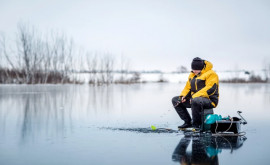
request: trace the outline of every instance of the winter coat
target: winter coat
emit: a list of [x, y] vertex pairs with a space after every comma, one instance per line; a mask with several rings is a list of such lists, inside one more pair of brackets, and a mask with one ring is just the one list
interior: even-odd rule
[[197, 75], [195, 75], [192, 71], [190, 74], [187, 82], [185, 87], [181, 93], [180, 97], [190, 98], [203, 97], [207, 98], [211, 100], [211, 104], [215, 107], [218, 105], [219, 93], [219, 82], [218, 75], [212, 70], [213, 66], [211, 62], [204, 60], [204, 67], [201, 72]]

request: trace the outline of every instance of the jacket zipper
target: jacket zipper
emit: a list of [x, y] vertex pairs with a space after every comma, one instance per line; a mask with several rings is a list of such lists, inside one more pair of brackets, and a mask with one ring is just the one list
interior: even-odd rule
[[195, 87], [197, 93], [197, 76], [195, 79]]

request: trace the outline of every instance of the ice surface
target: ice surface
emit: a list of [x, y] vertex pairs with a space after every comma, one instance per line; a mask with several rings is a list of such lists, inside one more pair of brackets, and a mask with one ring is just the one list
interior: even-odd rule
[[[148, 83], [146, 84], [97, 86], [81, 85], [0, 85], [0, 164], [37, 164], [41, 165], [68, 164], [174, 164], [182, 161], [184, 151], [178, 148], [190, 141], [185, 153], [186, 158], [192, 158], [191, 152], [201, 152], [202, 157], [215, 153], [220, 164], [267, 164], [270, 160], [268, 154], [269, 141], [270, 135], [269, 131], [270, 124], [269, 120], [270, 116], [269, 108], [270, 104], [270, 84], [220, 84], [220, 102], [214, 112], [223, 116], [237, 116], [236, 110], [241, 110], [249, 124], [242, 126], [242, 130], [246, 131], [246, 139], [237, 139], [239, 147], [232, 152], [229, 146], [235, 144], [235, 140], [226, 139], [192, 138], [184, 138], [183, 134], [163, 132], [145, 132], [140, 130], [148, 130], [152, 124], [158, 128], [167, 128], [176, 129], [178, 125], [183, 123], [178, 117], [171, 104], [171, 97], [179, 95], [185, 83]], [[214, 150], [216, 145], [220, 146], [218, 150]]]

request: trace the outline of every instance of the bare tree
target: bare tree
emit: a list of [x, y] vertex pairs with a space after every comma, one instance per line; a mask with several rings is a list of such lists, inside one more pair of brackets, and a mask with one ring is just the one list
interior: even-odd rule
[[45, 41], [44, 50], [44, 60], [42, 62], [42, 66], [44, 73], [44, 78], [42, 82], [43, 83], [45, 83], [46, 84], [48, 80], [48, 78], [50, 74], [51, 62], [52, 52], [49, 45], [48, 40], [46, 43]]
[[128, 59], [124, 56], [123, 55], [121, 56], [120, 67], [121, 67], [120, 70], [121, 74], [120, 81], [121, 82], [129, 81], [127, 79], [127, 77], [130, 67], [130, 63]]
[[270, 64], [268, 59], [266, 57], [263, 61], [263, 70], [265, 77], [265, 82], [269, 82], [270, 78], [269, 80], [270, 76]]
[[105, 83], [106, 82], [108, 84], [113, 82], [113, 74], [112, 74], [114, 67], [114, 59], [110, 54], [106, 54], [108, 55], [105, 55], [103, 59], [104, 61], [105, 71], [104, 69], [106, 77]]
[[89, 72], [89, 82], [90, 84], [94, 84], [98, 81], [96, 80], [97, 78], [97, 72], [98, 60], [96, 52], [94, 55], [89, 53], [88, 52], [86, 56], [87, 60], [87, 64]]
[[33, 50], [32, 40], [34, 36], [28, 31], [27, 27], [21, 24], [21, 25], [18, 26], [19, 34], [19, 43], [20, 49], [18, 53], [20, 53], [22, 54], [22, 58], [24, 63], [24, 70], [26, 75], [25, 79], [26, 83], [30, 83], [31, 76], [30, 73], [30, 64], [31, 54]]
[[141, 78], [141, 74], [138, 72], [134, 72], [132, 78], [130, 79], [130, 83], [136, 83], [140, 82]]
[[[19, 69], [15, 67], [17, 65], [12, 61], [16, 61], [12, 59], [12, 55], [11, 54], [13, 53], [10, 53], [11, 51], [8, 52], [6, 44], [6, 40], [5, 36], [2, 35], [1, 38], [0, 42], [1, 52], [1, 56], [5, 58], [7, 62], [11, 67], [11, 68], [13, 71], [16, 77], [19, 82], [21, 81], [18, 71]], [[12, 79], [7, 69], [8, 67], [5, 69], [3, 68], [4, 71], [6, 75], [6, 82], [13, 81], [9, 79]]]
[[268, 64], [265, 64], [265, 68], [263, 69], [264, 71], [265, 77], [265, 81], [268, 82], [270, 81], [270, 63], [266, 63]]

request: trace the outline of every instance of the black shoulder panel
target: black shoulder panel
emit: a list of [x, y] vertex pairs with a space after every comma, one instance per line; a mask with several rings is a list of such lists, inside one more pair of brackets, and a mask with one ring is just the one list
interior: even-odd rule
[[208, 96], [209, 95], [213, 95], [217, 88], [216, 82], [213, 86], [214, 87], [212, 87], [208, 90], [207, 91]]

